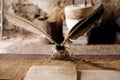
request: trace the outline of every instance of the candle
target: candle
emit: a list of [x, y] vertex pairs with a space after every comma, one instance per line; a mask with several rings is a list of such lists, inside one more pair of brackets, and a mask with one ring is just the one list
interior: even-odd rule
[[83, 19], [89, 15], [93, 10], [93, 6], [91, 5], [87, 5], [86, 7], [83, 3], [82, 5], [76, 5], [76, 6], [74, 5], [70, 5], [65, 7], [64, 12], [65, 10], [66, 24], [69, 30], [80, 20]]

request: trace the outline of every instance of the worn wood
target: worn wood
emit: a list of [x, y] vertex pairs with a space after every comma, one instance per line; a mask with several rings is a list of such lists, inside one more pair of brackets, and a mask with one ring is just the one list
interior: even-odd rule
[[[46, 59], [50, 59], [50, 55], [40, 54], [0, 54], [0, 59], [5, 60], [30, 60], [28, 59], [33, 60], [37, 60]], [[74, 56], [80, 60], [87, 60], [91, 61], [96, 60], [120, 60], [120, 55], [76, 55]]]

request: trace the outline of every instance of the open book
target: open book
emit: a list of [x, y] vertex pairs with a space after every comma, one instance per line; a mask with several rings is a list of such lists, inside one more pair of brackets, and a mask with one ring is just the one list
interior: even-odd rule
[[32, 66], [28, 71], [24, 79], [22, 80], [77, 80], [77, 71], [75, 66]]

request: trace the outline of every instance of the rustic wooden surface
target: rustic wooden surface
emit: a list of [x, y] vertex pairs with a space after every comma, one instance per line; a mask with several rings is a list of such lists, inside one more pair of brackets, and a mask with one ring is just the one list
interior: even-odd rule
[[[47, 65], [61, 65], [68, 66], [72, 64], [68, 61], [64, 62], [65, 61], [47, 60], [43, 59], [39, 60], [29, 60], [31, 59], [26, 60], [22, 59], [23, 60], [1, 60], [0, 58], [0, 79], [4, 79], [7, 78], [5, 79], [18, 80], [22, 80], [22, 77], [23, 79], [25, 75], [28, 70], [31, 66]], [[76, 66], [77, 64], [77, 69], [80, 70], [113, 70], [120, 71], [120, 66], [119, 68], [120, 64], [120, 60], [106, 61], [107, 60], [100, 61], [102, 60], [95, 60], [97, 61], [93, 61], [88, 63], [83, 62], [77, 63], [73, 62]]]
[[[33, 60], [37, 60], [46, 59], [50, 59], [50, 55], [38, 54], [0, 54], [0, 59], [5, 60], [24, 60], [22, 59], [26, 60], [30, 60], [28, 59]], [[109, 61], [116, 60], [120, 60], [120, 55], [75, 55], [74, 57], [80, 60], [86, 60], [91, 61], [100, 60], [104, 60], [102, 61], [106, 60]]]
[[[120, 45], [66, 45], [66, 47], [70, 48], [71, 52], [75, 55], [120, 55]], [[47, 54], [45, 55], [51, 54], [52, 51], [55, 47], [55, 45], [48, 45], [50, 44], [46, 45], [40, 43], [42, 42], [37, 41], [39, 42], [35, 42], [23, 45], [23, 43], [21, 42], [15, 43], [14, 45], [10, 46], [7, 48], [10, 55], [11, 54]]]

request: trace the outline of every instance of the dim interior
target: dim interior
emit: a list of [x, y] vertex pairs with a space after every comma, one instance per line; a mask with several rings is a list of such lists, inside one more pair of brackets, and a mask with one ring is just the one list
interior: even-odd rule
[[[66, 37], [70, 31], [69, 26], [74, 25], [76, 24], [75, 20], [79, 21], [89, 15], [90, 11], [89, 10], [87, 7], [91, 6], [92, 4], [90, 1], [90, 0], [86, 3], [85, 4], [84, 0], [73, 0], [69, 1], [65, 0], [59, 1], [61, 0], [55, 0], [57, 1], [51, 0], [52, 1], [47, 0], [43, 1], [39, 0], [40, 1], [34, 0], [36, 1], [30, 0], [12, 0], [8, 1], [4, 0], [4, 4], [3, 6], [1, 1], [1, 11], [2, 13], [2, 8], [4, 13], [3, 14], [1, 13], [1, 23], [3, 23], [3, 25], [1, 27], [1, 38], [0, 45], [1, 43], [0, 49], [1, 47], [1, 53], [19, 53], [23, 51], [23, 53], [29, 53], [33, 54], [34, 52], [36, 53], [40, 51], [43, 52], [47, 50], [43, 48], [45, 48], [51, 46], [53, 48], [55, 44], [45, 37], [43, 39], [41, 36], [37, 35], [32, 32], [28, 31], [27, 30], [13, 24], [7, 20], [6, 16], [4, 14], [7, 13], [15, 14], [16, 15], [26, 19], [30, 21], [35, 24], [52, 38], [55, 42], [59, 43], [63, 42]], [[109, 0], [111, 1], [97, 0], [93, 0], [94, 4], [95, 5], [91, 7], [93, 7], [100, 4], [101, 3], [104, 5], [105, 9], [105, 11], [97, 23], [94, 23], [94, 27], [87, 32], [83, 35], [76, 39], [69, 39], [66, 44], [70, 46], [77, 46], [79, 50], [79, 46], [90, 46], [90, 48], [92, 48], [91, 45], [98, 46], [98, 47], [101, 46], [108, 45], [107, 47], [109, 47], [109, 45], [116, 45], [119, 46], [118, 44], [120, 44], [120, 15], [119, 8], [118, 6], [120, 2], [119, 1], [115, 1]], [[79, 11], [79, 7], [80, 8], [84, 8], [79, 6], [79, 5], [83, 5], [86, 10], [82, 12], [82, 9]], [[76, 10], [70, 13], [69, 11], [71, 10], [68, 9]], [[76, 8], [68, 8], [72, 5], [72, 6]], [[114, 3], [114, 5], [112, 4], [111, 6], [111, 3]], [[88, 13], [87, 10], [87, 8], [88, 9]], [[67, 9], [65, 8], [68, 7]], [[23, 25], [25, 24], [20, 24]]]

